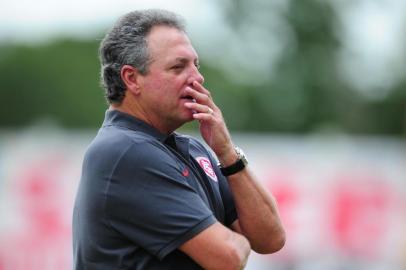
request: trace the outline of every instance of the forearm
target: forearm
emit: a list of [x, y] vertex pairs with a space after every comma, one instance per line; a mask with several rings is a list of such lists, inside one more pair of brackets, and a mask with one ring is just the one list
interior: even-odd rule
[[276, 202], [272, 195], [267, 191], [263, 185], [256, 180], [249, 168], [247, 168], [242, 171], [228, 177], [228, 182], [234, 197], [241, 233], [248, 238], [253, 249], [260, 253], [271, 253], [276, 251], [283, 247], [285, 240], [285, 234], [282, 226], [277, 208]]
[[[249, 240], [255, 251], [265, 253], [269, 253], [280, 249], [284, 243], [284, 231], [281, 225], [275, 201], [260, 183], [256, 181], [249, 170], [245, 169], [227, 178], [234, 197], [242, 233]], [[200, 132], [203, 138], [217, 156], [220, 162], [224, 168], [234, 164], [239, 157], [235, 150], [229, 133], [220, 110], [213, 102], [210, 92], [198, 82], [194, 81], [193, 86], [186, 89], [188, 94], [192, 96], [196, 102], [184, 103], [187, 108], [195, 111], [192, 117], [200, 122]]]
[[239, 248], [236, 249], [236, 254], [237, 256], [235, 260], [239, 262], [237, 268], [238, 269], [244, 269], [248, 259], [251, 249], [250, 243], [246, 237], [238, 233], [234, 232], [233, 231], [232, 237], [232, 241], [236, 244], [234, 245]]
[[250, 244], [246, 237], [238, 233], [231, 230], [220, 223], [217, 222], [180, 246], [180, 250], [190, 257], [204, 269], [215, 270], [234, 270], [243, 269], [246, 263], [251, 250]]

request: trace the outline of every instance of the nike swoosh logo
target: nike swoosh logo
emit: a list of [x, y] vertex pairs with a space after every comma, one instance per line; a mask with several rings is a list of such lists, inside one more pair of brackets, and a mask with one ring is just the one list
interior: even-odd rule
[[185, 178], [186, 177], [189, 175], [189, 171], [188, 168], [185, 167], [183, 171], [182, 170], [182, 174]]

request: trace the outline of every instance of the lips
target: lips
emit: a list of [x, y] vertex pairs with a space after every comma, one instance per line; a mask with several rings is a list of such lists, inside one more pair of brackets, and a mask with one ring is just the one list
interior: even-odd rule
[[196, 101], [192, 96], [185, 93], [182, 95], [181, 95], [180, 99], [183, 100], [191, 102], [196, 102]]
[[187, 99], [192, 101], [193, 99], [193, 97], [189, 95], [184, 95], [186, 96], [182, 96], [181, 99]]

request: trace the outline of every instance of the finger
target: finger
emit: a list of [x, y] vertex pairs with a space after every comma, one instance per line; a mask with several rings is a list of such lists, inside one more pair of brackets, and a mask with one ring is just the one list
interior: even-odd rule
[[213, 118], [215, 117], [211, 114], [207, 113], [195, 113], [194, 115], [193, 113], [193, 118], [200, 121], [207, 121], [215, 119]]
[[211, 98], [211, 94], [210, 91], [203, 87], [204, 86], [197, 81], [193, 81], [193, 86], [197, 91], [202, 93], [205, 94]]
[[188, 102], [184, 104], [186, 107], [195, 111], [198, 113], [204, 113], [213, 114], [214, 112], [214, 110], [208, 106], [207, 105], [203, 105], [198, 103], [191, 102]]
[[193, 88], [187, 87], [186, 90], [187, 94], [191, 95], [196, 101], [196, 102], [201, 104], [208, 105], [211, 107], [213, 107], [213, 102], [211, 98], [206, 94], [199, 92]]

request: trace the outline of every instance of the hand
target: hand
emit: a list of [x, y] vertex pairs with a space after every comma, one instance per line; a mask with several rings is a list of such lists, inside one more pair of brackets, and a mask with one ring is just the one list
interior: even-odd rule
[[235, 162], [237, 158], [230, 136], [220, 109], [214, 103], [209, 91], [196, 81], [193, 81], [193, 88], [189, 87], [186, 89], [187, 93], [193, 97], [196, 102], [189, 102], [185, 103], [185, 106], [190, 109], [196, 111], [193, 115], [194, 119], [198, 120], [200, 124], [200, 133], [205, 141], [216, 154], [222, 165], [226, 166]]

